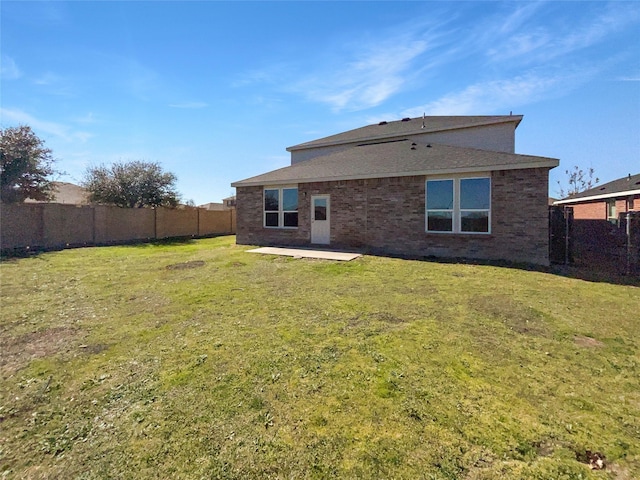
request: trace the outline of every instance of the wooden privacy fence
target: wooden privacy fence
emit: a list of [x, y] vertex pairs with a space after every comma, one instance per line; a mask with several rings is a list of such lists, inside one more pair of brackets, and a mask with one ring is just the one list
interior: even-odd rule
[[131, 209], [108, 206], [80, 206], [43, 203], [39, 204], [0, 204], [0, 249], [4, 252], [25, 249], [57, 249], [75, 246], [94, 245], [104, 245], [180, 237], [202, 237], [235, 233], [236, 221], [235, 210], [213, 211], [191, 207], [176, 209], [160, 208], [139, 208]]

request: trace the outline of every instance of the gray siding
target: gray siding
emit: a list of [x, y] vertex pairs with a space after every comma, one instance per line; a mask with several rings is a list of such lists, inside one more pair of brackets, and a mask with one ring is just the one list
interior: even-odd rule
[[[400, 137], [418, 140], [422, 143], [430, 142], [459, 147], [471, 148], [510, 153], [515, 153], [515, 127], [511, 122], [502, 124], [474, 127], [441, 132], [407, 135]], [[310, 149], [298, 150], [291, 152], [291, 165], [331, 153], [342, 151], [362, 143], [361, 141], [348, 144], [320, 147]]]

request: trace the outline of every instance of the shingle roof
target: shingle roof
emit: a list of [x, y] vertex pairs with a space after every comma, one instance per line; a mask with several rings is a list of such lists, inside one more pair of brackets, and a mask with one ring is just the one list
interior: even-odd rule
[[406, 120], [393, 121], [370, 125], [334, 135], [288, 147], [286, 151], [291, 151], [330, 145], [350, 143], [361, 143], [375, 139], [390, 139], [415, 134], [435, 132], [511, 122], [515, 123], [514, 128], [518, 126], [523, 117], [519, 115], [503, 115], [501, 116], [437, 116], [419, 117]]
[[357, 146], [338, 152], [322, 156], [240, 181], [232, 183], [233, 187], [265, 185], [277, 185], [323, 181], [332, 181], [403, 176], [482, 172], [500, 170], [557, 166], [560, 161], [552, 158], [506, 153], [436, 144], [415, 143], [408, 139], [386, 143]]
[[59, 182], [55, 181], [51, 183], [53, 187], [51, 193], [53, 197], [50, 201], [39, 201], [31, 199], [26, 199], [24, 203], [55, 203], [81, 205], [86, 205], [90, 203], [89, 198], [90, 194], [84, 187], [67, 182]]
[[611, 198], [619, 196], [623, 196], [636, 194], [640, 194], [640, 172], [639, 174], [631, 175], [603, 184], [573, 195], [554, 203], [557, 204], [575, 203], [580, 201], [600, 199], [601, 198]]

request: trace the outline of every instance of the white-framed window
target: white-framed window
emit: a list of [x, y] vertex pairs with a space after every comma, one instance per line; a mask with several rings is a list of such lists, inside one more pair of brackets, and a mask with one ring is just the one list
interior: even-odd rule
[[264, 227], [271, 228], [297, 228], [298, 224], [298, 187], [268, 187], [264, 189]]
[[607, 217], [608, 221], [613, 223], [617, 223], [616, 198], [612, 198], [614, 199], [608, 199], [607, 202]]
[[491, 230], [491, 181], [489, 177], [471, 177], [461, 178], [432, 178], [426, 180], [426, 231], [430, 233], [453, 233], [476, 234], [489, 234]]

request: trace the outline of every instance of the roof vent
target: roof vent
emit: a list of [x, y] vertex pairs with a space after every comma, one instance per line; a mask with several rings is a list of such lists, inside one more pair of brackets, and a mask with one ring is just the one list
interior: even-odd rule
[[416, 146], [418, 144], [414, 142], [413, 141], [411, 145], [414, 146]]
[[426, 144], [428, 145], [425, 147], [430, 148], [432, 147], [431, 144]]
[[383, 121], [379, 122], [379, 125], [386, 125], [387, 123], [386, 121]]
[[415, 146], [413, 146], [412, 145], [411, 150], [416, 150]]
[[404, 122], [406, 122], [411, 120], [410, 117], [406, 117], [401, 120]]

